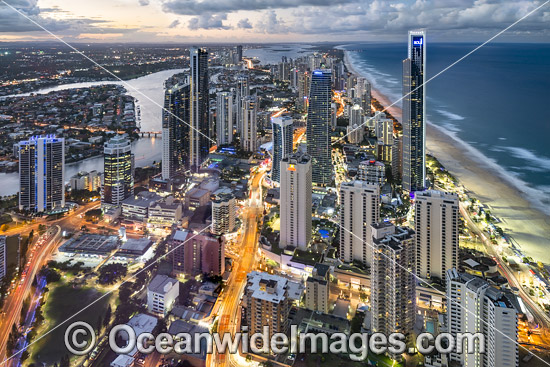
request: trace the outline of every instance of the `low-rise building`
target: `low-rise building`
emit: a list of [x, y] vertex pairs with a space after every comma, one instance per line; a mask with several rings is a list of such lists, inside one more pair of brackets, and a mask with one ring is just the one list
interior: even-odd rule
[[169, 277], [165, 275], [156, 275], [149, 284], [147, 290], [147, 308], [151, 313], [163, 316], [167, 315], [174, 305], [179, 295], [179, 282], [175, 279]]
[[325, 313], [329, 312], [329, 274], [330, 267], [327, 265], [317, 263], [312, 272], [312, 276], [308, 277], [306, 283], [305, 308], [313, 311], [317, 311]]
[[179, 274], [185, 274], [194, 276], [201, 274], [222, 275], [225, 271], [225, 247], [223, 243], [216, 238], [206, 235], [194, 233], [187, 230], [176, 230], [172, 236], [170, 243], [172, 249], [173, 269], [174, 273]]
[[151, 225], [156, 226], [164, 227], [169, 226], [176, 224], [181, 220], [183, 211], [183, 207], [181, 203], [174, 200], [174, 198], [170, 196], [162, 201], [158, 201], [150, 205], [148, 209], [148, 221]]

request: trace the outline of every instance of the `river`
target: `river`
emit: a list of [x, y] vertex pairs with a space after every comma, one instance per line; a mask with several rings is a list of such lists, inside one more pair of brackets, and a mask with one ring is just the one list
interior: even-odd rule
[[[32, 92], [36, 94], [44, 94], [53, 91], [76, 88], [84, 88], [96, 85], [116, 84], [124, 86], [129, 94], [136, 98], [136, 106], [139, 106], [141, 113], [141, 131], [161, 131], [162, 119], [162, 110], [164, 95], [164, 81], [175, 74], [183, 72], [189, 69], [170, 69], [123, 82], [117, 81], [106, 81], [90, 82], [66, 84], [42, 89]], [[162, 138], [158, 136], [149, 138], [145, 137], [133, 142], [132, 151], [135, 156], [136, 167], [143, 167], [161, 160], [162, 152]], [[81, 171], [89, 171], [96, 170], [103, 173], [103, 156], [97, 156], [78, 162], [66, 164], [65, 171], [65, 181], [69, 181], [70, 177]], [[0, 173], [0, 196], [12, 195], [18, 193], [19, 183], [19, 176], [17, 171], [12, 173]], [[27, 96], [31, 93], [12, 95], [5, 97]]]

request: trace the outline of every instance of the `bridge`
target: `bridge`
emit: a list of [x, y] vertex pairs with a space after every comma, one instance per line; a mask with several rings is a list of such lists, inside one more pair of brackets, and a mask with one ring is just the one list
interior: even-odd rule
[[154, 136], [152, 137], [162, 136], [162, 132], [160, 131], [140, 131], [139, 133], [141, 137], [149, 137]]

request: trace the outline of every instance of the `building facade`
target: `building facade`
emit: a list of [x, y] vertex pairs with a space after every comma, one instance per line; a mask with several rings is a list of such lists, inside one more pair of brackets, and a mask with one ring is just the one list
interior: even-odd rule
[[329, 266], [322, 264], [316, 264], [312, 272], [312, 276], [307, 278], [306, 283], [305, 308], [311, 310], [328, 314], [330, 310], [329, 297], [330, 294], [329, 289], [330, 275], [329, 270], [330, 270]]
[[124, 135], [117, 135], [104, 144], [104, 183], [102, 193], [102, 204], [121, 206], [123, 200], [133, 196], [134, 190], [134, 156], [131, 151], [131, 141]]
[[354, 181], [342, 183], [340, 189], [340, 224], [341, 228], [340, 233], [340, 260], [347, 263], [359, 262], [365, 266], [371, 266], [372, 262], [372, 252], [369, 246], [372, 242], [371, 225], [380, 220], [380, 185], [357, 180]]
[[53, 136], [45, 137], [33, 137], [28, 140], [19, 142], [18, 146], [19, 160], [19, 178], [20, 182], [19, 195], [19, 209], [35, 212], [48, 212], [60, 209], [65, 206], [65, 188], [64, 184], [65, 180], [65, 148], [64, 139]]
[[281, 160], [280, 213], [280, 240], [279, 245], [282, 249], [288, 246], [294, 246], [304, 251], [311, 241], [312, 229], [312, 164], [310, 156], [306, 154], [295, 153]]
[[233, 194], [224, 193], [218, 195], [212, 202], [212, 233], [216, 235], [221, 235], [235, 231], [236, 204], [236, 200]]
[[403, 175], [402, 179], [403, 189], [409, 191], [422, 191], [426, 186], [425, 180], [426, 176], [425, 145], [426, 130], [425, 119], [425, 89], [424, 85], [426, 72], [426, 42], [425, 31], [409, 31], [408, 36], [408, 58], [403, 61], [403, 117], [402, 121], [403, 129]]
[[184, 170], [189, 169], [190, 143], [190, 107], [189, 103], [190, 99], [190, 87], [188, 83], [184, 85], [176, 85], [165, 90], [164, 105], [162, 120], [162, 138], [163, 145], [162, 168], [162, 177], [166, 180], [173, 178], [174, 174]]
[[256, 152], [258, 148], [257, 121], [257, 114], [258, 102], [256, 96], [250, 96], [243, 98], [242, 102], [243, 130], [241, 136], [241, 146], [243, 150], [250, 152]]
[[271, 177], [274, 182], [280, 183], [280, 165], [282, 159], [293, 153], [293, 119], [289, 116], [282, 116], [274, 117], [271, 118], [272, 126], [273, 148], [272, 163], [272, 173]]
[[384, 163], [374, 160], [368, 160], [360, 163], [358, 167], [358, 171], [357, 178], [359, 180], [366, 181], [370, 183], [375, 183], [381, 186], [384, 185], [386, 179], [385, 172], [386, 168]]
[[190, 137], [190, 167], [193, 172], [197, 172], [209, 154], [211, 130], [209, 116], [209, 84], [208, 61], [208, 53], [205, 49], [199, 48], [190, 48], [190, 122], [191, 126]]
[[179, 282], [175, 279], [169, 277], [165, 275], [156, 275], [149, 284], [147, 288], [147, 307], [148, 311], [156, 315], [165, 317], [174, 305], [179, 295]]
[[416, 193], [414, 205], [415, 209], [416, 251], [416, 263], [417, 275], [425, 279], [430, 279], [434, 278], [444, 282], [447, 270], [457, 267], [459, 258], [459, 202], [456, 194], [430, 190]]
[[233, 109], [233, 93], [225, 91], [217, 93], [216, 116], [216, 136], [218, 145], [222, 145], [231, 144], [233, 141], [233, 132], [234, 128], [233, 117], [234, 114]]
[[223, 243], [217, 239], [206, 235], [198, 234], [185, 230], [176, 230], [172, 236], [170, 242], [172, 250], [173, 270], [174, 274], [185, 274], [195, 276], [200, 274], [221, 275], [225, 272], [225, 248]]
[[307, 137], [307, 153], [311, 156], [313, 171], [313, 183], [320, 186], [325, 186], [330, 184], [332, 180], [332, 168], [330, 138], [331, 108], [332, 93], [331, 88], [331, 70], [322, 69], [313, 71], [311, 77], [311, 84], [309, 92], [307, 124], [306, 139]]

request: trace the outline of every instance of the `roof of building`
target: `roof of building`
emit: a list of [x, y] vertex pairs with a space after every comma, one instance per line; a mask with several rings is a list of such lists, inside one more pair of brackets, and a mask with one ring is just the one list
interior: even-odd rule
[[247, 293], [251, 294], [251, 297], [275, 303], [281, 303], [288, 295], [288, 285], [289, 281], [285, 278], [275, 275], [254, 271], [248, 274]]
[[120, 248], [123, 251], [140, 253], [144, 253], [152, 244], [153, 243], [149, 238], [145, 237], [141, 238], [130, 238], [125, 242], [123, 244]]
[[151, 281], [148, 286], [148, 290], [155, 293], [163, 294], [167, 292], [175, 285], [177, 285], [178, 281], [165, 275], [157, 274]]

